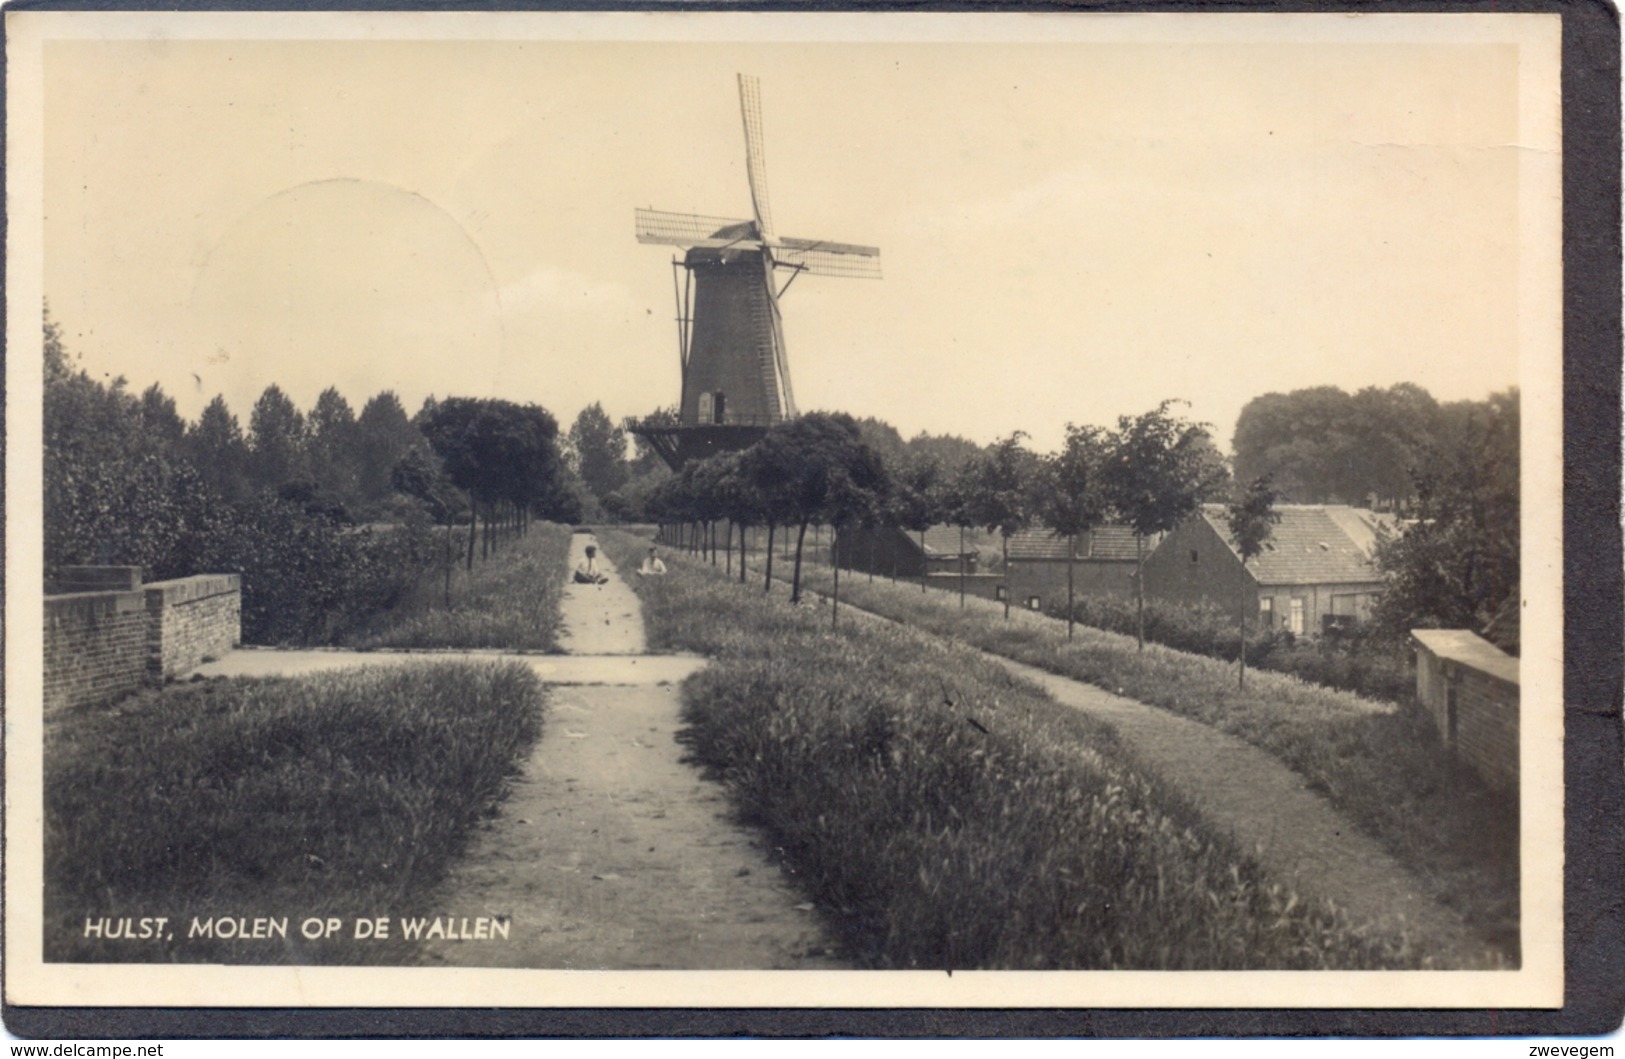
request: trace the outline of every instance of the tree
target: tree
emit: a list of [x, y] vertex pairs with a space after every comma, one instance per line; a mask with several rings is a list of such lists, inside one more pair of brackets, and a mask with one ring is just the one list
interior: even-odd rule
[[1403, 382], [1387, 388], [1368, 387], [1351, 396], [1335, 386], [1321, 386], [1253, 398], [1239, 415], [1233, 441], [1236, 476], [1243, 481], [1269, 475], [1283, 494], [1301, 502], [1337, 502], [1364, 505], [1372, 499], [1395, 506], [1406, 506], [1412, 497], [1412, 472], [1420, 467], [1440, 430], [1440, 408], [1425, 389]]
[[615, 425], [605, 413], [599, 403], [595, 402], [581, 410], [569, 431], [568, 442], [577, 472], [592, 495], [602, 502], [625, 484], [629, 476], [626, 458], [626, 435], [623, 429]]
[[1001, 538], [1003, 575], [1005, 580], [1004, 617], [1008, 620], [1010, 608], [1008, 568], [1008, 544], [1010, 537], [1031, 524], [1033, 487], [1037, 469], [1037, 458], [1021, 444], [1026, 433], [1018, 431], [995, 443], [975, 466], [976, 472], [970, 483], [967, 513], [976, 524], [999, 533]]
[[1282, 515], [1274, 508], [1279, 496], [1266, 475], [1254, 480], [1226, 509], [1226, 518], [1233, 544], [1242, 563], [1242, 575], [1240, 579], [1240, 610], [1238, 615], [1240, 668], [1237, 687], [1245, 688], [1247, 621], [1249, 614], [1246, 569], [1247, 563], [1261, 553]]
[[166, 453], [179, 453], [188, 426], [177, 412], [175, 401], [164, 393], [158, 384], [154, 383], [140, 395], [137, 408], [140, 427], [146, 441]]
[[958, 564], [960, 605], [963, 610], [966, 602], [966, 564], [965, 529], [979, 524], [979, 511], [976, 500], [980, 480], [984, 474], [983, 464], [987, 456], [979, 450], [966, 456], [945, 479], [941, 492], [941, 512], [946, 520], [959, 528], [959, 546]]
[[1217, 459], [1206, 424], [1195, 423], [1169, 413], [1176, 400], [1161, 401], [1158, 407], [1136, 417], [1122, 416], [1110, 440], [1107, 458], [1102, 469], [1102, 482], [1112, 508], [1128, 523], [1136, 536], [1136, 588], [1138, 648], [1144, 650], [1144, 600], [1143, 571], [1146, 539], [1170, 531], [1196, 512], [1202, 503], [1224, 484], [1225, 470]]
[[340, 498], [348, 507], [360, 499], [360, 437], [359, 426], [349, 404], [336, 388], [330, 386], [320, 394], [307, 420], [309, 440], [309, 465], [312, 478], [319, 490]]
[[468, 565], [472, 568], [474, 535], [481, 516], [486, 520], [482, 550], [487, 556], [496, 544], [499, 510], [505, 510], [521, 530], [526, 513], [534, 509], [543, 515], [571, 519], [579, 515], [579, 499], [569, 478], [563, 474], [556, 445], [558, 425], [551, 415], [539, 407], [497, 399], [447, 398], [427, 410], [421, 428], [452, 482], [467, 493], [475, 518], [471, 520]]
[[840, 576], [838, 552], [849, 529], [854, 525], [873, 522], [886, 503], [890, 490], [889, 477], [880, 456], [861, 437], [855, 448], [841, 454], [830, 470], [819, 515], [833, 527], [831, 558], [833, 582], [832, 601], [832, 627], [838, 620]]
[[776, 521], [798, 526], [791, 601], [800, 601], [800, 576], [806, 526], [816, 518], [844, 517], [861, 503], [863, 495], [884, 495], [884, 472], [878, 459], [863, 441], [855, 420], [842, 413], [811, 413], [773, 427], [749, 451], [748, 463], [751, 485], [763, 495]]
[[423, 444], [424, 435], [408, 416], [398, 397], [393, 391], [383, 390], [368, 400], [357, 417], [355, 430], [357, 490], [364, 503], [379, 503], [388, 499], [393, 490], [392, 474], [394, 468], [412, 447]]
[[1107, 433], [1095, 426], [1079, 426], [1069, 423], [1062, 450], [1043, 461], [1037, 480], [1038, 485], [1033, 502], [1035, 516], [1068, 539], [1068, 598], [1067, 609], [1068, 639], [1072, 640], [1074, 631], [1074, 569], [1078, 537], [1091, 531], [1106, 519], [1107, 504], [1102, 474], [1108, 451]]
[[248, 472], [253, 485], [261, 491], [273, 491], [286, 482], [307, 476], [305, 419], [293, 403], [277, 385], [271, 383], [258, 399], [251, 413], [248, 435]]
[[925, 562], [925, 532], [943, 518], [945, 482], [941, 462], [929, 453], [905, 453], [900, 457], [892, 476], [893, 482], [891, 517], [899, 527], [919, 533], [922, 560], [921, 591], [926, 592]]
[[237, 418], [231, 413], [222, 396], [217, 395], [203, 410], [197, 422], [188, 428], [182, 444], [182, 449], [206, 485], [223, 500], [233, 502], [243, 499], [248, 493], [246, 474], [248, 451]]
[[168, 577], [195, 572], [199, 531], [207, 521], [213, 496], [196, 475], [181, 449], [182, 427], [171, 402], [155, 385], [138, 398], [128, 392], [121, 377], [107, 385], [72, 367], [58, 327], [49, 318], [45, 319], [42, 470], [44, 556], [48, 572], [67, 564], [124, 564], [140, 566], [147, 577]]
[[1482, 630], [1507, 606], [1517, 606], [1520, 598], [1520, 398], [1516, 388], [1479, 402], [1466, 402], [1444, 408], [1448, 425], [1443, 438], [1416, 479], [1416, 517], [1399, 533], [1380, 537], [1376, 557], [1386, 581], [1374, 607], [1371, 628], [1376, 635], [1401, 642], [1415, 628], [1462, 628]]

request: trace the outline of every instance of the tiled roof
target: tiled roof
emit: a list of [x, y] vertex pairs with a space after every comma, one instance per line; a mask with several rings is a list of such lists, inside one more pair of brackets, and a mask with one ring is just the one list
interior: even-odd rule
[[[931, 527], [924, 532], [925, 548], [927, 557], [955, 557], [961, 554], [961, 538], [963, 542], [963, 554], [975, 554], [977, 542], [982, 534], [976, 529], [966, 529], [962, 537], [960, 527], [942, 524]], [[908, 532], [909, 539], [918, 541], [919, 537], [918, 533]]]
[[[1081, 536], [1078, 541], [1077, 556], [1078, 560], [1136, 560], [1136, 548], [1132, 530], [1122, 526], [1103, 526]], [[1012, 560], [1049, 560], [1064, 562], [1067, 558], [1067, 539], [1046, 527], [1039, 527], [1020, 531], [1012, 536], [1009, 543], [1009, 555]]]
[[[1128, 526], [1101, 526], [1092, 531], [1083, 549], [1084, 554], [1087, 558], [1113, 560], [1134, 560], [1138, 557], [1134, 531]], [[1160, 539], [1160, 535], [1154, 535], [1145, 541], [1145, 552], [1148, 556]]]
[[[1281, 517], [1263, 551], [1248, 563], [1248, 569], [1260, 584], [1340, 584], [1378, 582], [1383, 579], [1372, 558], [1378, 524], [1387, 521], [1387, 517], [1343, 505], [1281, 505], [1276, 509]], [[1222, 505], [1205, 505], [1201, 515], [1234, 550]]]

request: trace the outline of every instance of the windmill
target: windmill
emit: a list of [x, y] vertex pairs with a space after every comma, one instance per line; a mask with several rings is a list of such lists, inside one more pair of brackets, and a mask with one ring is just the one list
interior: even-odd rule
[[748, 447], [772, 426], [796, 416], [778, 300], [801, 274], [855, 278], [880, 278], [879, 250], [872, 247], [778, 236], [773, 225], [766, 180], [759, 83], [753, 75], [738, 75], [753, 221], [642, 209], [635, 210], [635, 231], [638, 242], [682, 246], [687, 253], [672, 263], [677, 314], [681, 393], [677, 426], [645, 422], [634, 427], [673, 469], [717, 452]]

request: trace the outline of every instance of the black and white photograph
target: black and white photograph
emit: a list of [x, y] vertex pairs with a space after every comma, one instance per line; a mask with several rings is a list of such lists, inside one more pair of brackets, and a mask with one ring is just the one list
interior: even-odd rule
[[11, 1004], [414, 1007], [1560, 1008], [1563, 1003], [1562, 141], [1555, 14], [781, 14], [709, 12], [26, 12], [8, 18], [6, 1000]]

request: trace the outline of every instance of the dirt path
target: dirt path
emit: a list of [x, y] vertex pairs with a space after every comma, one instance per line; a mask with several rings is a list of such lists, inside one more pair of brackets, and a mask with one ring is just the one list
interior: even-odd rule
[[[428, 947], [432, 962], [456, 965], [578, 969], [729, 969], [838, 968], [815, 918], [783, 878], [756, 836], [733, 824], [723, 789], [688, 763], [677, 740], [679, 699], [675, 682], [643, 678], [659, 674], [666, 659], [621, 657], [621, 684], [556, 688], [543, 734], [514, 789], [443, 887], [441, 914], [455, 919], [506, 916], [511, 924], [508, 940], [436, 941]], [[563, 644], [567, 650], [622, 656], [644, 650], [639, 601], [600, 553], [599, 562], [612, 577], [604, 586], [569, 585], [563, 597]], [[590, 538], [576, 535], [571, 567]]]
[[[426, 942], [432, 964], [550, 969], [840, 969], [818, 920], [785, 879], [759, 837], [733, 823], [724, 790], [689, 763], [679, 741], [679, 682], [705, 663], [693, 656], [646, 655], [640, 602], [601, 551], [597, 559], [611, 580], [602, 586], [567, 583], [561, 602], [563, 655], [513, 654], [497, 651], [379, 651], [239, 649], [194, 671], [199, 677], [303, 675], [363, 665], [411, 665], [450, 660], [512, 660], [528, 665], [553, 688], [544, 731], [508, 797], [474, 837], [468, 852], [441, 888], [435, 916], [474, 938]], [[571, 570], [594, 538], [578, 533], [572, 540]], [[507, 939], [481, 937], [497, 917], [507, 918]]]
[[[1105, 720], [1156, 775], [1189, 798], [1210, 822], [1232, 834], [1245, 849], [1253, 852], [1273, 877], [1307, 897], [1326, 897], [1357, 921], [1372, 923], [1417, 941], [1439, 969], [1496, 967], [1499, 952], [1473, 932], [1459, 915], [1429, 898], [1412, 874], [1272, 754], [1206, 724], [988, 652], [981, 653], [1010, 672], [1041, 687], [1057, 701]], [[1054, 620], [1012, 607], [1011, 619], [1036, 624]], [[966, 604], [1002, 614], [1002, 604], [972, 598]], [[849, 612], [863, 620], [891, 620], [853, 606]]]

